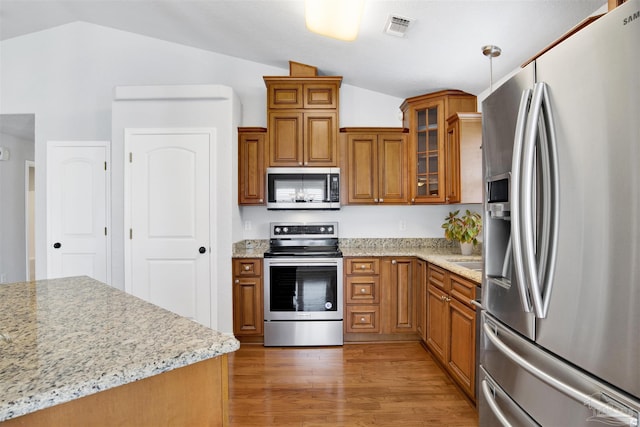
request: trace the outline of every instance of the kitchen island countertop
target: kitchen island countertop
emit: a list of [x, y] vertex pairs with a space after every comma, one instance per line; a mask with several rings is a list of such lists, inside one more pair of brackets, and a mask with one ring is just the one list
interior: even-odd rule
[[240, 344], [234, 337], [220, 333], [88, 277], [58, 279], [0, 285], [0, 406], [0, 421], [6, 420], [189, 365], [237, 350]]

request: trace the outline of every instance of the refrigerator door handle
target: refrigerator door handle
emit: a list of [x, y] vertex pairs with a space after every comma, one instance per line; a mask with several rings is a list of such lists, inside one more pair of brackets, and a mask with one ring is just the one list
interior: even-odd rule
[[488, 405], [491, 410], [495, 416], [499, 421], [503, 427], [512, 427], [495, 400], [495, 386], [489, 382], [486, 378], [482, 380], [481, 386], [483, 394]]
[[[522, 255], [524, 262], [524, 273], [530, 288], [535, 314], [539, 319], [547, 316], [552, 286], [552, 281], [555, 264], [559, 215], [559, 191], [556, 140], [552, 109], [546, 83], [540, 82], [535, 85], [532, 97], [530, 114], [524, 139], [520, 195], [520, 203], [522, 226]], [[536, 247], [534, 207], [536, 151], [537, 141], [539, 141], [540, 174], [541, 216], [538, 253], [536, 257]]]
[[514, 145], [512, 159], [511, 192], [509, 199], [511, 200], [511, 235], [509, 243], [513, 253], [513, 257], [516, 280], [523, 311], [528, 313], [532, 311], [529, 291], [526, 285], [526, 280], [522, 249], [522, 214], [519, 200], [521, 199], [522, 161], [522, 154], [529, 107], [532, 92], [531, 89], [527, 89], [522, 92], [517, 119], [514, 140]]
[[541, 381], [576, 401], [596, 411], [600, 414], [606, 414], [607, 418], [613, 420], [620, 425], [635, 427], [639, 426], [639, 417], [626, 413], [619, 409], [597, 399], [594, 395], [585, 393], [563, 382], [542, 370], [528, 361], [513, 350], [499, 338], [497, 328], [491, 326], [491, 322], [485, 321], [482, 326], [484, 334], [489, 340], [503, 355]]

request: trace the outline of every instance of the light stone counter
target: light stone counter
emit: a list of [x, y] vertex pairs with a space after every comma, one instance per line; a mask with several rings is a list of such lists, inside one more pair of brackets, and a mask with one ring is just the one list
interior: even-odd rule
[[0, 421], [6, 420], [169, 371], [238, 350], [240, 344], [234, 337], [225, 335], [87, 277], [70, 278], [0, 285]]
[[[352, 238], [339, 240], [340, 249], [345, 257], [353, 257], [374, 256], [378, 257], [391, 256], [414, 256], [453, 272], [463, 277], [480, 284], [482, 279], [482, 273], [459, 266], [451, 261], [481, 261], [481, 248], [477, 248], [472, 256], [461, 256], [459, 247], [454, 243], [442, 238]], [[264, 253], [268, 248], [268, 240], [246, 240], [235, 244], [233, 248], [233, 258], [262, 258]]]

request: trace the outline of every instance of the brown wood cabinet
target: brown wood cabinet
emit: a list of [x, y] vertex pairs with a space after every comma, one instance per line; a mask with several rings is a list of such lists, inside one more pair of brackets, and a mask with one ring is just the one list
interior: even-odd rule
[[344, 262], [345, 304], [345, 342], [357, 341], [417, 339], [416, 312], [416, 290], [415, 257], [345, 257]]
[[383, 278], [383, 289], [388, 289], [388, 331], [393, 334], [402, 333], [415, 333], [417, 329], [416, 326], [416, 292], [414, 268], [415, 259], [411, 257], [385, 257], [382, 264]]
[[344, 258], [345, 323], [345, 333], [381, 333], [380, 303], [381, 298], [380, 279], [380, 259], [375, 258]]
[[285, 167], [314, 166], [321, 167], [338, 166], [339, 88], [343, 77], [270, 77], [265, 76], [264, 80], [267, 87], [268, 155], [268, 167]]
[[446, 203], [445, 173], [446, 165], [445, 152], [446, 118], [457, 112], [475, 112], [477, 108], [477, 101], [475, 96], [458, 90], [444, 90], [437, 92], [418, 96], [406, 99], [400, 107], [403, 112], [403, 126], [409, 129], [409, 198], [412, 203]]
[[408, 204], [407, 169], [407, 130], [400, 128], [341, 128], [342, 162], [343, 188], [343, 199], [346, 204]]
[[241, 341], [252, 341], [259, 340], [263, 335], [263, 325], [264, 321], [263, 310], [263, 260], [259, 258], [233, 258], [233, 323], [234, 335]]
[[238, 205], [265, 205], [265, 164], [266, 128], [252, 127], [240, 127], [238, 130]]
[[471, 300], [475, 299], [478, 285], [466, 279], [432, 264], [428, 264], [427, 271], [426, 324], [426, 345], [435, 357], [447, 370], [453, 379], [470, 398], [475, 401], [475, 384], [476, 326], [476, 312]]
[[426, 300], [427, 296], [427, 262], [421, 259], [417, 259], [415, 267], [416, 300], [416, 331], [422, 341], [426, 342], [426, 318], [427, 312], [426, 310], [427, 304]]
[[445, 180], [446, 188], [446, 203], [482, 203], [482, 117], [481, 113], [456, 113], [447, 118], [447, 134], [445, 142], [446, 176]]

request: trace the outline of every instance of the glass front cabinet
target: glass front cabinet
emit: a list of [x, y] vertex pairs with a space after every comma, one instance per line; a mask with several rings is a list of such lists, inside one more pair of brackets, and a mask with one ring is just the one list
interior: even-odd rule
[[409, 178], [410, 202], [414, 204], [431, 203], [441, 204], [446, 202], [445, 172], [447, 161], [445, 154], [446, 118], [457, 112], [475, 112], [477, 108], [477, 101], [475, 96], [458, 90], [445, 90], [406, 99], [400, 107], [403, 113], [403, 126], [409, 129]]

